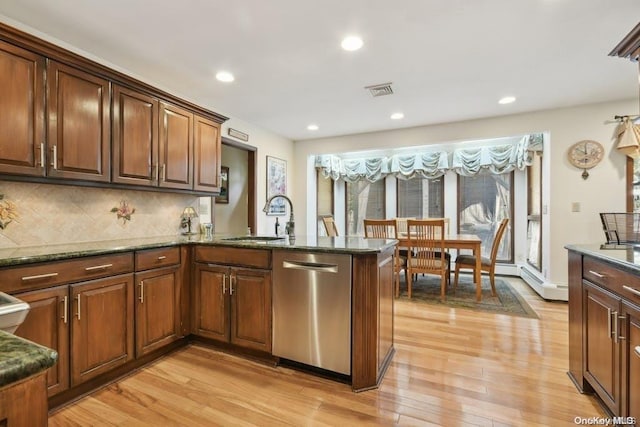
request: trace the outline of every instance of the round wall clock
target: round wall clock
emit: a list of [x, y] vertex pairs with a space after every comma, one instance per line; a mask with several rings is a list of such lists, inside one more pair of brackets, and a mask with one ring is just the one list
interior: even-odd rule
[[572, 165], [583, 170], [583, 174], [582, 175], [583, 179], [587, 179], [589, 175], [586, 169], [590, 169], [596, 166], [604, 157], [604, 148], [599, 142], [591, 140], [584, 140], [576, 143], [571, 146], [568, 151], [568, 159]]

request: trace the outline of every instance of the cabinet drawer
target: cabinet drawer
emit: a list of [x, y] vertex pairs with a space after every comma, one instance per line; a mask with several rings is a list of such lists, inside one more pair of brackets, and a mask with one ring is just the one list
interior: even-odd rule
[[136, 271], [140, 271], [178, 264], [180, 263], [180, 252], [179, 247], [167, 247], [163, 248], [141, 251], [137, 251], [135, 254], [135, 267]]
[[0, 290], [6, 292], [15, 292], [52, 286], [65, 283], [70, 283], [126, 273], [133, 271], [133, 252], [103, 256], [79, 258], [63, 261], [36, 264], [4, 269], [0, 270]]
[[218, 263], [228, 265], [233, 265], [269, 269], [271, 268], [271, 250], [250, 249], [227, 247], [196, 246], [195, 251], [195, 258], [197, 262]]
[[600, 261], [588, 257], [584, 257], [583, 264], [583, 278], [601, 286], [621, 296], [626, 299], [634, 302], [640, 305], [640, 277], [625, 271], [619, 270], [615, 267]]

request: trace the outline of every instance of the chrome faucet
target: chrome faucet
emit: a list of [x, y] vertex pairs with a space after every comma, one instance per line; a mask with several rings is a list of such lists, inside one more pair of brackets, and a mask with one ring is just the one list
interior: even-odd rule
[[263, 209], [263, 212], [267, 213], [271, 204], [273, 200], [280, 197], [284, 199], [289, 203], [290, 209], [290, 215], [289, 220], [286, 224], [285, 229], [285, 233], [289, 235], [289, 239], [290, 243], [295, 243], [295, 227], [293, 206], [292, 201], [285, 195], [281, 194], [277, 194], [268, 198]]

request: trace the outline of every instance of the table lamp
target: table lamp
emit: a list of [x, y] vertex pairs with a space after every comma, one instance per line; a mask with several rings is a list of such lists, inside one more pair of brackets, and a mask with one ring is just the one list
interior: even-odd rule
[[183, 229], [185, 226], [188, 228], [187, 233], [183, 232], [183, 234], [188, 235], [196, 234], [191, 232], [191, 222], [192, 218], [194, 218], [198, 217], [197, 213], [193, 207], [189, 206], [190, 207], [185, 207], [185, 208], [181, 216], [182, 220], [181, 224]]

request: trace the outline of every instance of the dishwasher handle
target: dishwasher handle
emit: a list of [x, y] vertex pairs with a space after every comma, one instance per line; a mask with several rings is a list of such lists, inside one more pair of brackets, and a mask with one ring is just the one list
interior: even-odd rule
[[282, 262], [283, 268], [305, 270], [318, 272], [331, 273], [338, 273], [338, 264], [332, 264], [320, 263], [297, 261], [286, 261], [286, 260]]

